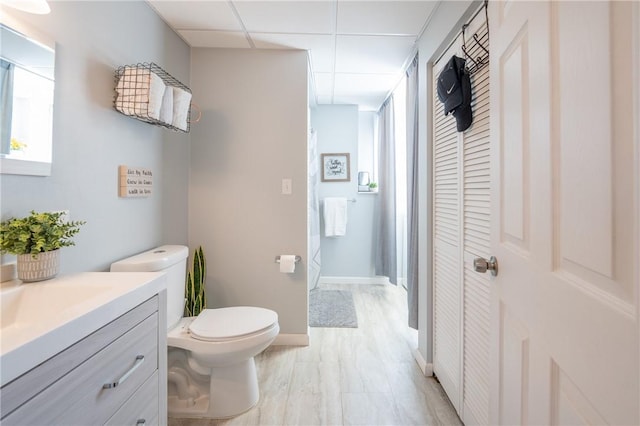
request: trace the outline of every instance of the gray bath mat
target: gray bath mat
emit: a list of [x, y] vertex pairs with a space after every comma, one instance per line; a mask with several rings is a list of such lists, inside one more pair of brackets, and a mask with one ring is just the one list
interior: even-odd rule
[[358, 328], [357, 317], [352, 294], [350, 291], [336, 290], [325, 290], [315, 289], [310, 292], [309, 311], [309, 325], [312, 327], [337, 327]]

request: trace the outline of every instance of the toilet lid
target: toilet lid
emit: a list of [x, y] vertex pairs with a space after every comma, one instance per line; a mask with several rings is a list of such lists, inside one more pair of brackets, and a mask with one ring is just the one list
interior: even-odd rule
[[208, 309], [203, 310], [189, 326], [189, 331], [193, 337], [200, 340], [215, 341], [219, 341], [246, 336], [263, 330], [270, 327], [278, 321], [277, 313], [271, 310], [257, 307], [228, 307], [230, 308]]

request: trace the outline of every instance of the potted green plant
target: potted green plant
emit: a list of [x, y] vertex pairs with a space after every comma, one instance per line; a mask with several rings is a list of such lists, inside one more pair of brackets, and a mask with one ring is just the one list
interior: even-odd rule
[[206, 265], [202, 247], [199, 247], [194, 253], [192, 270], [187, 272], [185, 288], [185, 304], [184, 315], [185, 317], [198, 316], [201, 311], [206, 308], [205, 282], [206, 276]]
[[73, 238], [79, 231], [85, 221], [73, 221], [67, 222], [63, 221], [64, 212], [39, 212], [31, 211], [30, 215], [22, 218], [13, 218], [0, 222], [0, 252], [17, 255], [17, 266], [18, 278], [26, 282], [40, 281], [52, 278], [59, 272], [59, 248], [75, 245]]
[[372, 182], [368, 184], [369, 190], [372, 191], [376, 191], [376, 190], [378, 186], [378, 184], [374, 182]]

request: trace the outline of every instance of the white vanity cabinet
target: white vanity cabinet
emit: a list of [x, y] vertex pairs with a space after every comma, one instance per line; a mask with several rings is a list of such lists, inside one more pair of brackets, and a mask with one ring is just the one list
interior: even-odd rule
[[166, 424], [167, 419], [166, 410], [166, 290], [155, 295], [4, 386], [0, 390], [3, 426], [22, 425], [147, 425]]

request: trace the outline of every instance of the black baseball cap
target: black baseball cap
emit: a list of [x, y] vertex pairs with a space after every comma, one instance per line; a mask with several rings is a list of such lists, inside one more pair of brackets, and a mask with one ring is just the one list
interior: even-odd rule
[[444, 111], [445, 115], [452, 113], [456, 119], [457, 130], [462, 132], [471, 126], [473, 119], [471, 104], [471, 87], [470, 76], [465, 66], [465, 60], [454, 55], [448, 62], [438, 77], [437, 88], [438, 97], [444, 105]]

